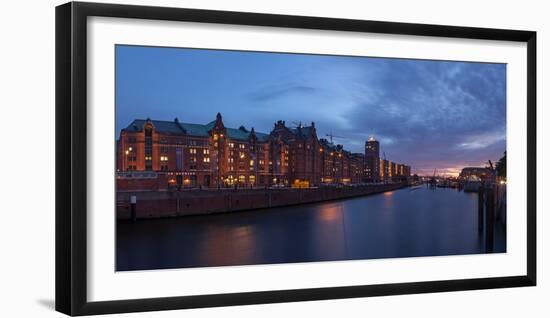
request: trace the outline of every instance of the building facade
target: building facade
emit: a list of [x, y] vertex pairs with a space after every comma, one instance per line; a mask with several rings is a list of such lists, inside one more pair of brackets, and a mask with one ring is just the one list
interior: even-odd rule
[[[387, 175], [379, 173], [379, 163], [372, 168], [373, 161], [367, 161], [367, 158], [379, 158], [379, 145], [376, 140], [375, 148], [364, 154], [347, 152], [342, 145], [335, 145], [325, 139], [318, 139], [314, 122], [307, 126], [287, 127], [284, 121], [277, 121], [270, 133], [261, 133], [243, 126], [236, 128], [226, 127], [219, 112], [213, 121], [204, 125], [180, 122], [177, 118], [173, 121], [145, 120], [135, 120], [120, 132], [120, 137], [117, 143], [117, 184], [122, 191], [127, 184], [137, 184], [131, 180], [147, 171], [149, 180], [155, 175], [166, 182], [166, 187], [190, 188], [197, 187], [245, 187], [268, 186], [309, 187], [324, 184], [349, 184], [373, 181], [372, 173], [378, 174], [378, 180]], [[394, 175], [399, 173], [396, 165]], [[402, 174], [407, 170], [400, 170]]]
[[365, 172], [364, 170], [366, 181], [371, 182], [380, 182], [380, 163], [379, 165], [380, 157], [380, 143], [371, 136], [365, 143]]
[[494, 182], [495, 174], [493, 170], [489, 168], [485, 167], [466, 167], [461, 170], [458, 178], [462, 181], [475, 180], [483, 181], [488, 182]]

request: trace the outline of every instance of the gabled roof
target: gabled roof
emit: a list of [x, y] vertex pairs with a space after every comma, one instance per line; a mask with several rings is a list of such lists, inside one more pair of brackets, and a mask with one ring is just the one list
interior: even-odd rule
[[186, 131], [187, 134], [193, 136], [209, 137], [209, 131], [214, 127], [215, 123], [215, 121], [213, 121], [205, 125], [198, 124], [184, 123], [179, 123]]
[[261, 133], [257, 132], [255, 133], [258, 140], [258, 141], [263, 142], [267, 142], [270, 136], [269, 134]]
[[313, 137], [313, 135], [314, 127], [310, 126], [304, 126], [300, 127], [292, 128], [291, 131], [295, 136], [302, 138], [309, 139]]
[[337, 149], [336, 145], [335, 145], [327, 140], [327, 139], [322, 138], [318, 140], [320, 144], [325, 150], [336, 151]]
[[242, 126], [238, 129], [230, 128], [226, 127], [226, 131], [228, 136], [230, 139], [243, 140], [248, 140], [250, 133], [244, 126]]
[[[150, 120], [156, 130], [161, 133], [165, 134], [176, 135], [185, 133], [185, 129], [182, 125], [184, 124], [173, 121], [168, 121]], [[143, 131], [143, 129], [148, 120], [136, 119], [126, 127], [125, 130], [131, 132], [138, 132]], [[192, 123], [188, 125], [193, 125]]]
[[[202, 137], [209, 137], [209, 132], [215, 125], [215, 120], [207, 124], [200, 124], [186, 123], [174, 121], [150, 120], [156, 131], [163, 134], [174, 135], [186, 135]], [[248, 140], [251, 132], [242, 126], [238, 129], [226, 127], [227, 134], [230, 139], [241, 140]], [[136, 119], [125, 128], [125, 130], [131, 132], [138, 132], [143, 131], [143, 129], [148, 120]], [[259, 141], [267, 141], [269, 134], [255, 132], [256, 135]]]

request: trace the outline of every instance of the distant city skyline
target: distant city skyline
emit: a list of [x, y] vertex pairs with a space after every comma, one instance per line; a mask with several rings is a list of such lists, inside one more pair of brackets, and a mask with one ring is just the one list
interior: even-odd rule
[[173, 120], [176, 116], [182, 122], [204, 124], [214, 120], [217, 112], [221, 113], [227, 126], [237, 128], [242, 125], [268, 134], [277, 120], [285, 120], [287, 125], [315, 123], [319, 138], [329, 139], [328, 134], [334, 135], [334, 143], [342, 144], [347, 151], [364, 153], [364, 143], [371, 135], [381, 142], [381, 158], [385, 152], [388, 159], [408, 164], [413, 168], [412, 173], [431, 174], [436, 169], [442, 174], [457, 174], [463, 166], [483, 166], [487, 160], [497, 161], [506, 149], [506, 64], [499, 64], [315, 55], [129, 46], [116, 45], [116, 134], [135, 119]]

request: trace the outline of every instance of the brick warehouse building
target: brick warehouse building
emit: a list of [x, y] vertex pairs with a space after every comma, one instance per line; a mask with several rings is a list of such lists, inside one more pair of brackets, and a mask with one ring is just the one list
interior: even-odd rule
[[[242, 126], [238, 128], [225, 127], [220, 112], [215, 120], [205, 125], [180, 122], [177, 118], [173, 121], [145, 120], [135, 120], [120, 132], [120, 137], [117, 143], [117, 189], [122, 190], [156, 190], [171, 187], [186, 187], [270, 186], [277, 185], [299, 187], [308, 187], [323, 184], [352, 184], [370, 181], [366, 177], [365, 159], [368, 154], [354, 153], [344, 150], [342, 145], [335, 145], [324, 139], [318, 139], [314, 122], [309, 126], [300, 125], [293, 128], [286, 126], [284, 121], [277, 121], [269, 134], [257, 132], [253, 128], [249, 130]], [[394, 176], [406, 177], [405, 173], [411, 170], [395, 168]], [[388, 180], [387, 176], [381, 175], [375, 180]]]

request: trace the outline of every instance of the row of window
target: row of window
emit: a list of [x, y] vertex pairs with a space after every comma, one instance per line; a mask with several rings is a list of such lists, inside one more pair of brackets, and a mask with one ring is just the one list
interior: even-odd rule
[[[161, 154], [160, 159], [161, 162], [165, 162], [169, 161], [169, 160], [168, 156], [162, 155]], [[135, 155], [128, 157], [128, 161], [135, 161], [137, 160]], [[204, 163], [208, 163], [210, 162], [210, 158], [208, 157], [203, 157], [203, 161]], [[231, 164], [234, 163], [234, 158], [229, 157], [227, 162]], [[190, 158], [191, 163], [192, 162], [197, 162], [197, 158], [194, 156]], [[259, 161], [259, 165], [262, 166], [265, 164], [265, 160], [260, 159]], [[145, 160], [147, 161], [151, 161], [153, 157], [149, 156], [145, 156]], [[284, 166], [288, 167], [289, 166], [288, 159], [284, 161]], [[250, 160], [250, 166], [254, 166], [254, 160]], [[281, 165], [281, 161], [277, 160], [275, 165]], [[326, 162], [325, 166], [330, 166], [332, 162]], [[273, 165], [272, 161], [269, 161], [269, 165]], [[195, 154], [196, 153], [196, 149], [192, 149], [190, 150], [195, 150]], [[244, 153], [241, 153], [242, 156], [244, 157]]]
[[[245, 147], [245, 144], [238, 144], [238, 148], [241, 149], [245, 149], [246, 145]], [[234, 148], [235, 146], [235, 144], [231, 142], [229, 143], [228, 144], [229, 148]]]
[[[171, 141], [174, 142], [177, 144], [182, 145], [195, 146], [204, 147], [208, 146], [208, 143], [203, 141], [192, 140], [188, 140], [187, 142], [184, 142], [184, 140], [177, 139], [179, 140]], [[162, 144], [166, 144], [170, 143], [168, 139], [162, 138], [160, 140], [161, 145]]]

